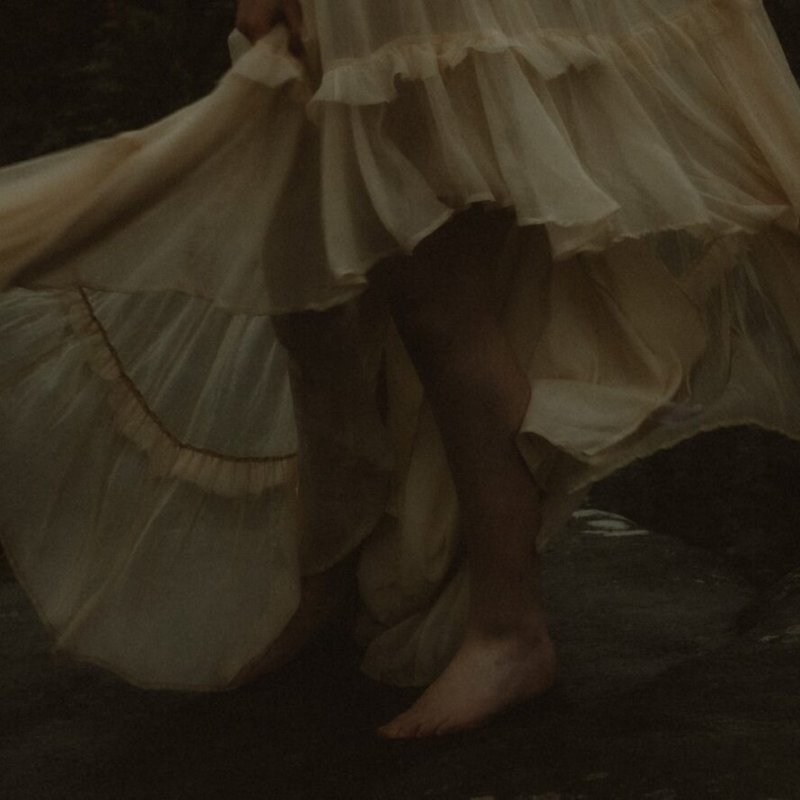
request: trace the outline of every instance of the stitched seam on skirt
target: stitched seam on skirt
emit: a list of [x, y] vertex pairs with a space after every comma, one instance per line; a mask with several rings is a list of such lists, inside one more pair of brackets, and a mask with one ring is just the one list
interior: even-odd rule
[[[94, 373], [108, 383], [115, 384], [126, 394], [126, 399], [133, 402], [145, 417], [176, 452], [187, 452], [211, 459], [215, 462], [237, 465], [270, 466], [277, 470], [265, 481], [257, 482], [265, 485], [235, 492], [235, 494], [253, 493], [253, 488], [262, 489], [283, 482], [294, 474], [295, 454], [268, 457], [250, 456], [231, 456], [184, 442], [167, 428], [151, 408], [146, 399], [126, 371], [121, 359], [101, 322], [94, 312], [86, 290], [82, 286], [76, 290], [80, 300], [70, 305], [80, 319], [80, 325], [72, 324], [76, 334], [87, 340], [89, 348], [95, 348], [95, 354], [106, 359], [111, 367], [110, 374], [103, 374], [100, 368], [93, 368]], [[154, 449], [144, 442], [136, 440], [124, 427], [122, 403], [115, 402], [109, 397], [121, 433], [148, 453]], [[168, 474], [206, 487], [207, 482], [187, 474], [175, 474], [174, 470], [167, 470]]]

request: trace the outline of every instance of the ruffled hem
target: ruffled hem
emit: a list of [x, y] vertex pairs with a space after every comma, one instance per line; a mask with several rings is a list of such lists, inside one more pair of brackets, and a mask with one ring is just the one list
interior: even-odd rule
[[85, 290], [80, 290], [75, 297], [71, 293], [67, 313], [73, 331], [85, 345], [87, 362], [98, 377], [108, 385], [107, 396], [109, 406], [118, 431], [138, 449], [147, 455], [153, 475], [186, 481], [203, 490], [223, 497], [258, 496], [271, 488], [293, 482], [296, 478], [297, 459], [295, 453], [265, 457], [228, 455], [182, 441], [160, 419], [129, 375], [107, 332], [93, 312], [91, 302]]
[[[462, 63], [473, 53], [494, 54], [512, 52], [545, 80], [551, 80], [572, 69], [579, 71], [608, 60], [616, 53], [643, 56], [649, 60], [672, 57], [664, 45], [665, 39], [690, 41], [695, 46], [724, 34], [735, 25], [751, 23], [747, 16], [764, 10], [759, 0], [695, 0], [673, 15], [669, 14], [622, 34], [600, 34], [538, 27], [534, 30], [483, 30], [476, 32], [416, 35], [396, 39], [362, 57], [329, 59], [325, 61], [319, 85], [311, 100], [311, 104], [333, 102], [354, 105], [367, 105], [391, 102], [397, 98], [397, 81], [427, 80]], [[236, 57], [245, 52], [238, 35], [231, 53]]]
[[333, 102], [351, 105], [370, 105], [390, 102], [397, 98], [397, 80], [427, 80], [459, 65], [472, 53], [493, 54], [512, 52], [528, 64], [545, 79], [552, 79], [572, 68], [580, 70], [600, 61], [603, 55], [586, 38], [555, 32], [543, 31], [512, 37], [500, 31], [435, 38], [425, 37], [418, 40], [395, 41], [364, 58], [344, 63], [337, 62], [327, 67], [311, 100], [312, 104]]
[[[619, 242], [682, 229], [706, 240], [763, 230], [774, 224], [796, 231], [800, 217], [800, 178], [795, 167], [800, 145], [800, 95], [786, 64], [773, 56], [780, 46], [760, 3], [749, 0], [694, 0], [679, 14], [621, 39], [583, 35], [584, 49], [561, 48], [559, 63], [580, 67], [555, 76], [497, 38], [491, 46], [429, 48], [418, 60], [400, 45], [347, 67], [364, 72], [357, 86], [391, 86], [390, 101], [363, 105], [346, 103], [348, 79], [331, 78], [342, 90], [328, 95], [321, 85], [310, 102], [313, 82], [303, 65], [286, 52], [286, 33], [280, 29], [248, 50], [233, 37], [241, 57], [213, 95], [153, 127], [5, 171], [0, 180], [6, 198], [0, 209], [0, 281], [57, 287], [82, 285], [115, 292], [180, 291], [233, 311], [271, 313], [330, 308], [362, 293], [372, 266], [387, 257], [409, 252], [455, 213], [477, 202], [513, 209], [519, 225], [545, 227], [554, 259], [602, 251]], [[136, 242], [159, 243], [143, 256]], [[296, 235], [297, 219], [303, 219], [303, 240]]]
[[[461, 37], [394, 43], [351, 63], [325, 62], [322, 83], [311, 101], [310, 111], [329, 143], [322, 155], [323, 195], [325, 229], [347, 232], [325, 242], [334, 274], [343, 272], [346, 259], [363, 271], [393, 247], [410, 253], [436, 220], [478, 201], [514, 209], [519, 225], [545, 225], [554, 257], [560, 261], [582, 252], [600, 252], [621, 241], [672, 230], [687, 230], [705, 239], [759, 231], [774, 223], [796, 231], [800, 217], [800, 180], [792, 166], [800, 146], [800, 95], [786, 65], [776, 65], [772, 55], [779, 45], [761, 4], [750, 0], [698, 1], [684, 5], [682, 12], [616, 37], [543, 30], [527, 34], [489, 36], [484, 42]], [[354, 244], [346, 257], [338, 248], [341, 239]], [[358, 219], [359, 231], [347, 231], [348, 217]], [[768, 134], [762, 119], [775, 121]]]

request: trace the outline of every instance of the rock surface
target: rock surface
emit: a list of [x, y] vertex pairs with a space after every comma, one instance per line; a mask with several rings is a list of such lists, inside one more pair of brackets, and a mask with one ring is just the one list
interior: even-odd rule
[[544, 699], [511, 712], [480, 731], [429, 742], [389, 743], [374, 737], [374, 728], [407, 705], [415, 694], [372, 684], [357, 671], [358, 654], [340, 631], [333, 630], [274, 678], [231, 693], [206, 696], [140, 692], [95, 669], [53, 658], [32, 610], [7, 571], [0, 588], [0, 796], [6, 800], [89, 800], [243, 798], [375, 800], [468, 799], [519, 800], [671, 799], [797, 800], [800, 786], [800, 573], [792, 573], [766, 592], [759, 592], [722, 553], [689, 545], [675, 537], [652, 533], [617, 516], [585, 509], [546, 555], [545, 584], [562, 661], [561, 683]]

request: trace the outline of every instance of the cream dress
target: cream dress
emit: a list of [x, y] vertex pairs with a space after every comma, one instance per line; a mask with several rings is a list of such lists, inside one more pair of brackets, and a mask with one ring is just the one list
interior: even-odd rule
[[[457, 507], [439, 439], [421, 388], [384, 310], [359, 302], [370, 268], [387, 255], [408, 251], [460, 209], [477, 202], [507, 208], [519, 222], [502, 253], [490, 254], [504, 306], [503, 321], [530, 379], [533, 397], [519, 437], [520, 448], [548, 498], [548, 531], [556, 529], [587, 485], [632, 460], [719, 425], [754, 423], [800, 438], [800, 95], [760, 0], [304, 0], [307, 58], [293, 59], [280, 28], [251, 48], [234, 35], [235, 64], [212, 94], [153, 126], [0, 170], [0, 476], [0, 530], [7, 555], [60, 648], [113, 669], [138, 685], [209, 689], [224, 687], [270, 647], [297, 609], [302, 576], [325, 570], [358, 548], [364, 670], [399, 685], [424, 684], [437, 675], [459, 641], [469, 591], [456, 529]], [[286, 356], [270, 331], [270, 313], [338, 306], [352, 346], [316, 380], [316, 394], [293, 403]], [[298, 430], [324, 439], [308, 492], [298, 491]], [[388, 425], [383, 425], [373, 397], [379, 373], [388, 390]], [[346, 385], [357, 361], [360, 378]]]

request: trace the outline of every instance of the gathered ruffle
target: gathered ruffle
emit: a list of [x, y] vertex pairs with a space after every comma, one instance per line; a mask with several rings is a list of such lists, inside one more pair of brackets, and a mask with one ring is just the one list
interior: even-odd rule
[[[800, 94], [785, 62], [776, 61], [777, 40], [761, 4], [752, 0], [669, 0], [679, 11], [619, 38], [581, 33], [581, 50], [556, 47], [558, 66], [552, 68], [490, 36], [484, 48], [396, 44], [346, 67], [363, 71], [357, 86], [383, 102], [346, 101], [348, 80], [331, 77], [341, 90], [314, 89], [313, 68], [288, 54], [286, 32], [280, 28], [251, 48], [234, 35], [232, 47], [240, 57], [214, 93], [155, 126], [7, 170], [0, 177], [0, 280], [58, 287], [80, 285], [115, 291], [181, 291], [235, 312], [270, 313], [329, 308], [363, 292], [372, 265], [389, 256], [409, 251], [458, 211], [475, 202], [512, 208], [520, 225], [544, 225], [556, 261], [664, 231], [685, 230], [705, 240], [762, 230], [774, 224], [796, 231], [800, 217], [800, 177], [795, 164], [800, 145]], [[153, 244], [145, 254], [136, 244], [144, 239]]]
[[[477, 201], [514, 208], [519, 225], [545, 225], [557, 261], [579, 252], [600, 252], [617, 242], [670, 230], [688, 230], [705, 239], [761, 230], [774, 222], [796, 231], [800, 217], [800, 178], [794, 166], [800, 145], [800, 95], [786, 65], [776, 65], [772, 54], [779, 45], [761, 4], [750, 0], [700, 0], [680, 4], [680, 11], [628, 32], [609, 35], [540, 30], [531, 35], [538, 45], [525, 49], [523, 31], [511, 45], [505, 34], [481, 44], [458, 39], [392, 44], [351, 63], [328, 65], [309, 107], [327, 142], [322, 159], [324, 221], [340, 233], [328, 249], [333, 271], [344, 274], [346, 260], [360, 270], [395, 247], [408, 252], [453, 212]], [[345, 258], [336, 255], [339, 238], [365, 245]], [[344, 232], [357, 209], [359, 231]], [[557, 69], [544, 63], [554, 51], [560, 54]], [[366, 201], [341, 201], [361, 194]], [[773, 120], [770, 131], [763, 124], [764, 117]]]
[[[579, 71], [605, 61], [619, 53], [636, 54], [649, 60], [671, 57], [670, 49], [665, 43], [694, 46], [724, 34], [737, 24], [751, 24], [750, 15], [757, 15], [762, 8], [760, 0], [692, 0], [671, 14], [666, 9], [657, 19], [627, 26], [627, 30], [598, 33], [593, 29], [548, 28], [536, 15], [534, 4], [529, 4], [527, 17], [524, 8], [517, 10], [521, 17], [505, 19], [510, 30], [500, 27], [498, 17], [493, 18], [494, 29], [462, 32], [433, 32], [397, 38], [360, 57], [347, 57], [334, 53], [323, 61], [319, 86], [312, 99], [312, 103], [338, 102], [353, 106], [390, 102], [397, 97], [397, 81], [430, 79], [443, 71], [458, 66], [473, 53], [496, 54], [511, 51], [545, 80], [551, 80], [571, 69]], [[235, 57], [244, 51], [240, 40], [231, 48]]]
[[571, 68], [582, 69], [601, 60], [602, 55], [590, 40], [565, 34], [541, 31], [525, 36], [511, 37], [500, 30], [488, 33], [455, 35], [432, 41], [429, 37], [415, 42], [404, 41], [395, 42], [360, 60], [347, 63], [338, 63], [323, 72], [320, 85], [312, 97], [312, 104], [334, 102], [350, 105], [367, 105], [390, 102], [397, 97], [397, 82], [404, 80], [427, 80], [462, 63], [471, 53], [494, 54], [512, 52], [546, 79], [552, 79]]
[[[479, 4], [495, 29], [450, 33], [436, 31], [395, 39], [359, 57], [344, 58], [332, 43], [315, 42], [312, 29], [310, 45], [321, 48], [321, 76], [307, 107], [323, 142], [318, 155], [305, 151], [320, 176], [312, 203], [319, 204], [322, 245], [333, 284], [357, 289], [374, 263], [398, 251], [408, 252], [459, 209], [480, 202], [513, 208], [519, 225], [544, 225], [556, 261], [581, 252], [601, 252], [617, 242], [680, 229], [706, 240], [763, 230], [774, 223], [796, 231], [800, 217], [800, 179], [794, 165], [800, 145], [800, 94], [785, 64], [776, 64], [772, 55], [780, 45], [759, 0], [672, 0], [667, 4], [637, 3], [621, 12], [575, 11], [580, 2], [563, 5], [574, 29], [547, 27], [559, 20], [536, 17], [547, 4], [505, 4]], [[310, 2], [312, 24], [331, 6]], [[331, 305], [322, 293], [306, 308]], [[598, 30], [598, 19], [606, 15], [606, 30]], [[337, 11], [346, 27], [347, 6]], [[314, 85], [314, 68], [305, 80]]]
[[[124, 296], [16, 290], [0, 295], [0, 474], [3, 549], [61, 650], [113, 669], [138, 685], [202, 690], [227, 685], [278, 636], [299, 605], [301, 575], [296, 486], [289, 464], [276, 466], [272, 458], [295, 446], [285, 367], [269, 361], [269, 345], [258, 332], [259, 320], [232, 320], [185, 296]], [[267, 474], [259, 475], [255, 457], [243, 473], [236, 456], [260, 456]], [[201, 446], [216, 454], [197, 453]]]
[[[285, 358], [270, 332], [268, 319], [233, 320], [220, 342], [219, 323], [215, 327], [205, 304], [191, 301], [169, 307], [169, 323], [153, 313], [153, 306], [161, 305], [160, 297], [149, 303], [148, 323], [159, 331], [170, 327], [173, 341], [181, 341], [182, 359], [171, 362], [172, 374], [165, 374], [163, 363], [157, 378], [158, 393], [171, 398], [172, 405], [179, 403], [182, 414], [190, 407], [194, 415], [226, 431], [222, 436], [207, 428], [202, 437], [207, 442], [217, 440], [220, 451], [181, 440], [149, 403], [141, 384], [148, 382], [140, 373], [138, 386], [129, 373], [141, 372], [141, 362], [159, 363], [155, 353], [139, 345], [135, 360], [127, 369], [111, 338], [96, 315], [86, 290], [68, 294], [67, 313], [72, 329], [86, 349], [86, 362], [108, 386], [107, 400], [118, 431], [147, 456], [153, 474], [189, 482], [207, 492], [224, 497], [259, 496], [271, 488], [293, 482], [296, 478], [296, 445], [290, 393], [285, 374]], [[220, 351], [205, 385], [195, 392], [185, 372], [196, 371], [214, 346]], [[260, 418], [269, 420], [268, 437], [257, 435], [252, 426]], [[224, 399], [238, 401], [240, 408], [225, 408], [217, 386], [221, 384], [229, 387]], [[114, 321], [117, 335], [134, 332], [130, 325], [120, 331], [118, 308]], [[243, 430], [233, 441], [229, 427], [233, 419]], [[213, 343], [198, 341], [198, 330], [215, 337]], [[241, 358], [244, 347], [248, 364], [244, 373], [234, 354]], [[242, 384], [242, 396], [230, 388], [238, 379]], [[237, 445], [259, 455], [235, 454]], [[190, 416], [185, 416], [180, 427], [191, 431]], [[258, 367], [260, 379], [255, 386], [250, 374]], [[247, 398], [253, 395], [263, 398], [257, 405]]]
[[[303, 576], [324, 571], [353, 551], [371, 530], [385, 508], [385, 443], [372, 441], [363, 409], [379, 415], [349, 380], [340, 389], [336, 416], [326, 396], [316, 403], [323, 415], [320, 421], [291, 391], [285, 355], [276, 343], [268, 317], [230, 314], [180, 293], [131, 295], [86, 291], [33, 291], [17, 289], [0, 294], [0, 475], [0, 534], [5, 552], [60, 649], [114, 670], [139, 686], [184, 689], [219, 689], [231, 686], [246, 667], [265, 655], [297, 610]], [[309, 428], [324, 424], [329, 452], [319, 465], [325, 504], [315, 503], [318, 480], [304, 483], [295, 469], [296, 433], [294, 421], [299, 408]], [[352, 354], [344, 351], [340, 358], [344, 370]], [[332, 490], [330, 470], [340, 477]], [[335, 358], [330, 369], [341, 375]]]

